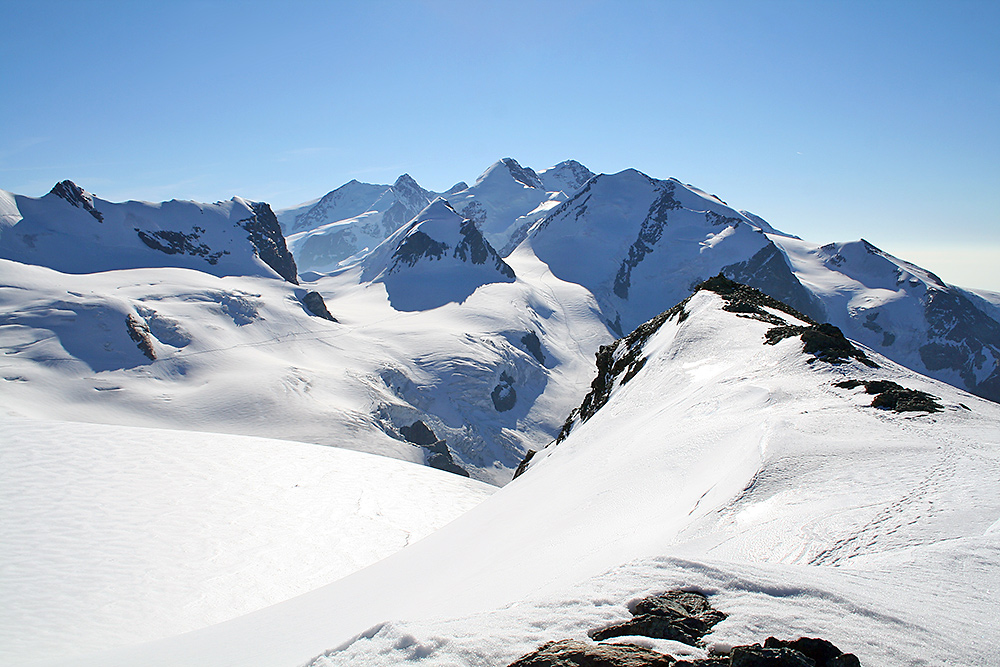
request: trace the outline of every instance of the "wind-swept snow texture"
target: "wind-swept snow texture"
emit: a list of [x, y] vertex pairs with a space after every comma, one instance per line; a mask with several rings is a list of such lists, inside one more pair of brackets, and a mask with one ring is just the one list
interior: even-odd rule
[[[172, 266], [194, 269], [219, 276], [236, 275], [279, 276], [291, 283], [297, 283], [297, 270], [273, 212], [266, 203], [250, 202], [235, 196], [231, 201], [206, 204], [174, 200], [157, 204], [142, 202], [111, 203], [97, 198], [70, 181], [59, 182], [45, 197], [34, 198], [17, 195], [13, 197], [19, 219], [10, 227], [0, 230], [0, 258], [48, 267], [67, 273], [89, 273], [121, 269]], [[9, 203], [3, 207], [5, 222], [15, 219]]]
[[[723, 647], [776, 637], [821, 636], [859, 657], [862, 665], [994, 664], [1000, 629], [994, 621], [996, 589], [1000, 583], [1000, 406], [907, 370], [868, 350], [875, 368], [852, 358], [833, 364], [806, 353], [798, 336], [766, 344], [766, 332], [776, 326], [806, 326], [810, 323], [765, 303], [756, 310], [729, 308], [722, 295], [701, 290], [628, 349], [645, 362], [633, 373], [613, 374], [607, 402], [559, 443], [540, 451], [522, 476], [449, 525], [398, 554], [308, 595], [203, 631], [75, 663], [83, 665], [315, 665], [505, 665], [544, 642], [567, 638], [587, 641], [588, 631], [630, 618], [628, 603], [642, 596], [679, 588], [702, 591], [726, 617], [706, 638], [707, 645]], [[869, 394], [836, 386], [847, 379], [890, 381], [935, 395], [944, 409], [937, 413], [898, 413], [871, 407]], [[635, 641], [678, 655], [704, 655], [703, 650], [639, 637]]]
[[153, 640], [217, 623], [312, 590], [371, 564], [432, 532], [485, 498], [493, 487], [405, 462], [333, 448], [238, 436], [1, 418], [0, 433], [0, 664], [15, 666], [46, 658], [68, 658], [87, 652]]

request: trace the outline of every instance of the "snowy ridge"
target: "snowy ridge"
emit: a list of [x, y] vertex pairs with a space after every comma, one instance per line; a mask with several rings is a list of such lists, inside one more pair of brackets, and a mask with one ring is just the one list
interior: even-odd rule
[[851, 337], [913, 369], [1000, 402], [1000, 322], [997, 311], [976, 294], [944, 283], [933, 273], [894, 257], [864, 240], [820, 246], [789, 237], [770, 236], [787, 257], [799, 282], [823, 304], [825, 318], [842, 328]]
[[[797, 335], [767, 343], [769, 329], [809, 323], [765, 303], [729, 310], [722, 294], [701, 290], [652, 330], [638, 348], [645, 361], [625, 383], [617, 379], [604, 407], [562, 441], [538, 454], [525, 474], [446, 527], [388, 559], [308, 595], [210, 629], [78, 663], [109, 665], [393, 665], [419, 659], [423, 665], [506, 664], [550, 639], [587, 639], [587, 632], [628, 618], [627, 603], [640, 596], [674, 588], [693, 588], [709, 594], [713, 606], [728, 615], [705, 640], [721, 647], [763, 640], [763, 633], [789, 638], [820, 635], [858, 656], [863, 664], [906, 665], [928, 660], [949, 664], [988, 665], [1000, 634], [991, 620], [991, 588], [998, 580], [1000, 496], [1000, 406], [915, 374], [870, 351], [875, 368], [851, 358], [833, 364], [806, 353]], [[870, 407], [871, 395], [841, 385], [847, 380], [888, 380], [938, 397], [941, 412], [898, 413]], [[703, 657], [701, 649], [639, 638], [663, 651]]]
[[[683, 298], [693, 285], [727, 268], [765, 257], [774, 248], [760, 227], [715, 199], [685, 186], [675, 180], [657, 181], [633, 169], [614, 174], [597, 176], [533, 228], [517, 252], [530, 252], [546, 263], [557, 277], [586, 286], [601, 303], [607, 323], [621, 336], [665, 308]], [[794, 282], [789, 268], [770, 277], [772, 283]]]
[[14, 195], [15, 212], [6, 204], [4, 218], [9, 221], [21, 216], [0, 235], [0, 258], [48, 267], [67, 273], [88, 273], [131, 268], [172, 266], [196, 269], [219, 276], [232, 275], [279, 276], [292, 283], [297, 282], [297, 269], [269, 204], [234, 197], [231, 201], [206, 204], [173, 200], [157, 204], [138, 202], [112, 203], [99, 199], [70, 181], [62, 181], [41, 199]]

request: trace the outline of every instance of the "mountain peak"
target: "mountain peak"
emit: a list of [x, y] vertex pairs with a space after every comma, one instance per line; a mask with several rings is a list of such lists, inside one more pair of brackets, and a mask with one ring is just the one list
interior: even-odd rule
[[[513, 269], [503, 261], [472, 221], [463, 217], [444, 199], [439, 197], [422, 210], [410, 223], [400, 228], [368, 256], [364, 279], [384, 284], [391, 303], [397, 310], [410, 311], [431, 309], [449, 302], [463, 302], [481, 285], [498, 282], [512, 282], [516, 279]], [[419, 280], [410, 273], [414, 271], [419, 272]]]
[[565, 160], [547, 169], [543, 170], [538, 174], [547, 191], [562, 191], [569, 195], [580, 189], [588, 181], [596, 175], [576, 160]]
[[421, 188], [418, 184], [408, 173], [404, 173], [397, 178], [392, 187], [396, 189], [402, 188], [413, 189]]
[[545, 189], [540, 178], [532, 169], [524, 167], [511, 157], [505, 157], [492, 165], [476, 180], [476, 185], [480, 185], [488, 180], [493, 180], [494, 176], [502, 174], [511, 178], [522, 186], [528, 188], [544, 190]]
[[103, 222], [103, 215], [95, 209], [93, 202], [93, 195], [74, 183], [70, 180], [63, 180], [55, 185], [49, 192], [65, 200], [75, 207], [84, 209], [100, 222]]

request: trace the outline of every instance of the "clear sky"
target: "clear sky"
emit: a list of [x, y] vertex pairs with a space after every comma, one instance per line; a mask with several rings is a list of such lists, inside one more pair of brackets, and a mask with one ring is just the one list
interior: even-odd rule
[[350, 179], [387, 183], [406, 171], [428, 189], [443, 190], [461, 179], [470, 182], [495, 160], [508, 156], [538, 170], [572, 157], [599, 173], [634, 167], [657, 178], [676, 177], [763, 217], [780, 229], [817, 242], [865, 238], [887, 251], [922, 265], [951, 283], [1000, 291], [1000, 2], [844, 1], [538, 1], [416, 0], [339, 2], [0, 0], [0, 86], [0, 188], [38, 197], [67, 177], [106, 200], [227, 199], [235, 194], [284, 207], [319, 197]]

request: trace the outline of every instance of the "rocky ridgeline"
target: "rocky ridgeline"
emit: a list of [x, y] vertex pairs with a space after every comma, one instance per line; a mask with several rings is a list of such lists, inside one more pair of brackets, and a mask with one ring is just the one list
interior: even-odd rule
[[[744, 318], [752, 319], [776, 325], [765, 333], [764, 343], [773, 345], [789, 337], [800, 337], [803, 342], [803, 352], [818, 360], [833, 364], [839, 364], [853, 359], [870, 367], [878, 367], [863, 352], [852, 344], [835, 325], [817, 323], [808, 316], [752, 287], [734, 281], [720, 274], [699, 284], [694, 288], [692, 296], [699, 291], [712, 291], [724, 299], [723, 310]], [[686, 307], [692, 297], [688, 298], [636, 328], [632, 333], [608, 345], [602, 346], [596, 354], [597, 374], [580, 406], [573, 410], [562, 427], [555, 442], [560, 442], [566, 438], [576, 424], [586, 422], [607, 402], [614, 387], [624, 385], [640, 371], [647, 361], [643, 351], [645, 344], [666, 322], [675, 319], [679, 325], [689, 317]], [[784, 313], [806, 325], [792, 324], [772, 311]]]
[[[860, 662], [854, 654], [844, 653], [829, 641], [804, 637], [794, 640], [785, 640], [769, 637], [762, 643], [732, 647], [725, 656], [718, 654], [704, 659], [680, 659], [648, 648], [626, 644], [603, 643], [599, 644], [571, 639], [550, 642], [511, 663], [510, 667], [860, 667]], [[712, 608], [707, 598], [700, 593], [676, 590], [642, 599], [632, 608], [633, 620], [592, 631], [590, 635], [596, 642], [616, 637], [639, 636], [677, 641], [692, 646], [701, 646], [703, 638], [717, 623], [726, 618], [725, 614]]]

